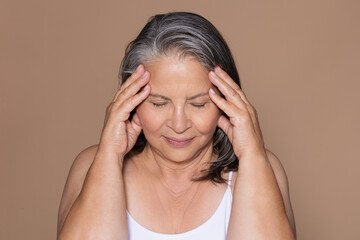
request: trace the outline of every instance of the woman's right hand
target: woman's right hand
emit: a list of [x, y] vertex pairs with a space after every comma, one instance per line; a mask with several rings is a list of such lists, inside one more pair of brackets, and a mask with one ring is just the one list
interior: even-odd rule
[[106, 115], [99, 145], [99, 151], [105, 151], [106, 153], [117, 154], [119, 161], [122, 161], [123, 157], [130, 151], [135, 144], [138, 137], [142, 129], [140, 121], [136, 113], [133, 116], [131, 121], [129, 121], [130, 113], [150, 94], [150, 87], [148, 83], [150, 79], [150, 73], [146, 71], [143, 65], [139, 65], [132, 75], [127, 79], [116, 93], [113, 100], [106, 109]]

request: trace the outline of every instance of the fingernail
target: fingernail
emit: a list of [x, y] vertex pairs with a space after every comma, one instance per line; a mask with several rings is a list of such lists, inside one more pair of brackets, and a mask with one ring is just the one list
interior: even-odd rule
[[150, 88], [149, 84], [147, 84], [143, 89], [143, 91], [148, 91]]
[[212, 75], [215, 79], [216, 76], [216, 73], [214, 71], [210, 71], [211, 77]]
[[148, 72], [146, 70], [141, 77], [142, 78], [146, 78], [148, 74]]
[[135, 72], [138, 72], [140, 69], [141, 63], [135, 70]]
[[211, 88], [210, 89], [210, 93], [212, 94], [216, 94], [214, 90]]
[[221, 74], [221, 68], [218, 66], [217, 65], [214, 69], [217, 74]]

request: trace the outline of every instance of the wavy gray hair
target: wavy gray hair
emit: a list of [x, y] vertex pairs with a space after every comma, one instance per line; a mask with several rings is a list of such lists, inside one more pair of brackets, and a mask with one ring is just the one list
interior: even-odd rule
[[[125, 82], [135, 70], [140, 63], [145, 65], [155, 58], [167, 55], [176, 55], [180, 57], [191, 56], [197, 60], [206, 68], [210, 71], [219, 66], [241, 87], [239, 76], [231, 53], [225, 41], [217, 29], [206, 19], [196, 14], [187, 12], [172, 12], [165, 14], [161, 14], [151, 17], [139, 34], [126, 48], [125, 55], [122, 61], [119, 73], [119, 86]], [[214, 133], [213, 140], [213, 150], [215, 154], [218, 154], [218, 158], [210, 162], [209, 168], [205, 170], [203, 176], [195, 179], [195, 181], [210, 180], [217, 183], [222, 183], [227, 181], [220, 176], [222, 171], [228, 172], [233, 170], [237, 172], [238, 166], [238, 160], [233, 151], [232, 146], [227, 136], [221, 129], [217, 127]], [[133, 148], [126, 156], [130, 156], [142, 152], [145, 147], [147, 140], [142, 132]]]

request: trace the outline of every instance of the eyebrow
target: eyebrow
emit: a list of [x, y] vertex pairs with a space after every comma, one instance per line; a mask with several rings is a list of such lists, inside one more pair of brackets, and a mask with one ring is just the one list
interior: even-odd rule
[[[188, 98], [186, 99], [188, 100], [192, 100], [205, 95], [208, 95], [208, 92], [204, 92], [206, 93], [200, 93], [195, 95]], [[167, 97], [159, 94], [149, 94], [149, 96], [154, 97], [160, 98], [165, 100], [169, 100], [168, 101], [171, 99]]]

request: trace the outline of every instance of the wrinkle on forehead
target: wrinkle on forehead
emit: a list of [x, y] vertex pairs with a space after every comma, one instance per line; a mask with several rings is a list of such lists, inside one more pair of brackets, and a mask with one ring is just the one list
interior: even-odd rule
[[193, 57], [191, 57], [180, 59], [176, 57], [163, 56], [163, 57], [154, 59], [151, 64], [146, 66], [147, 69], [150, 73], [150, 84], [153, 94], [157, 94], [169, 97], [173, 96], [190, 98], [190, 97], [200, 93], [207, 92], [212, 85], [208, 78], [208, 70], [198, 61]]

